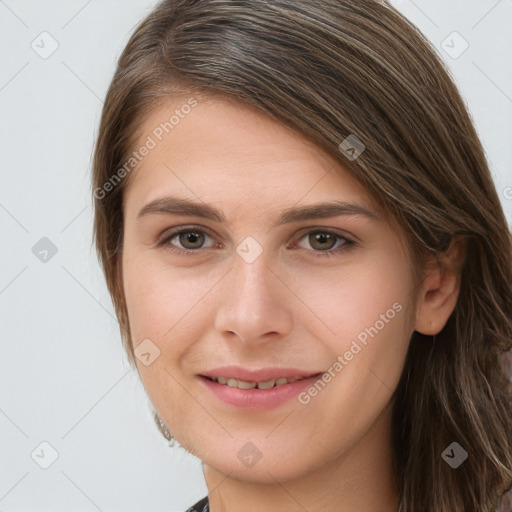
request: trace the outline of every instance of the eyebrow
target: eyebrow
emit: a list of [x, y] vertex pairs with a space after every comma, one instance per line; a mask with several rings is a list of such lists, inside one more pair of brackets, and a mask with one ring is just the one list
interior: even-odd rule
[[[287, 208], [281, 213], [276, 225], [282, 225], [300, 221], [326, 218], [344, 215], [360, 215], [365, 216], [375, 221], [381, 220], [374, 212], [362, 205], [341, 201], [333, 201], [331, 202], [324, 202], [298, 207]], [[139, 211], [137, 218], [138, 219], [148, 214], [161, 214], [187, 216], [193, 216], [224, 223], [226, 220], [222, 212], [211, 206], [185, 198], [173, 197], [164, 197], [150, 202]]]

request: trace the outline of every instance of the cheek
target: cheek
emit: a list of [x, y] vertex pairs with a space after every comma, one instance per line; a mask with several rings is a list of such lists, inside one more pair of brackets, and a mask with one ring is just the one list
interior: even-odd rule
[[[294, 306], [302, 319], [309, 318], [314, 322], [314, 336], [320, 339], [329, 340], [339, 349], [340, 340], [351, 340], [367, 328], [378, 322], [382, 315], [394, 321], [386, 322], [386, 331], [391, 331], [388, 327], [392, 323], [403, 325], [404, 314], [399, 314], [399, 310], [405, 311], [410, 285], [405, 263], [401, 260], [394, 261], [376, 257], [373, 261], [369, 259], [356, 265], [340, 266], [336, 268], [324, 269], [320, 272], [305, 273], [297, 277], [293, 288], [300, 300], [293, 301]], [[400, 328], [396, 324], [393, 328]], [[400, 319], [397, 323], [394, 319]]]
[[197, 305], [204, 293], [200, 293], [200, 284], [181, 268], [179, 272], [146, 255], [131, 256], [127, 251], [123, 279], [133, 345], [137, 355], [137, 345], [148, 339], [158, 348], [158, 354], [155, 358], [156, 349], [151, 346], [151, 363], [146, 365], [136, 357], [136, 362], [139, 375], [150, 398], [157, 410], [161, 412], [166, 410], [183, 411], [188, 406], [187, 397], [180, 384], [182, 378], [175, 378], [183, 360], [187, 358], [192, 340], [201, 338], [201, 324], [193, 321]]
[[126, 300], [132, 330], [147, 337], [153, 336], [158, 339], [162, 338], [187, 311], [194, 299], [198, 300], [200, 296], [197, 286], [188, 274], [185, 276], [164, 265], [159, 261], [146, 255], [134, 256], [127, 254], [126, 259], [125, 271], [123, 276]]

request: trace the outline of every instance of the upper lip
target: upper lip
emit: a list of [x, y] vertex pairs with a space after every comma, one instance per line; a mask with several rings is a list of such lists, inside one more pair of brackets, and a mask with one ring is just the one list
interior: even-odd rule
[[233, 378], [249, 382], [263, 382], [277, 379], [282, 377], [286, 378], [299, 377], [310, 377], [323, 372], [303, 370], [295, 368], [270, 367], [258, 369], [250, 369], [237, 366], [225, 366], [209, 370], [201, 374], [202, 376], [219, 378], [217, 377]]

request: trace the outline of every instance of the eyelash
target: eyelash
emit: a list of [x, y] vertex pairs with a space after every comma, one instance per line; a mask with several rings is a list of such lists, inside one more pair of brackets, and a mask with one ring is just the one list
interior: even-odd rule
[[[317, 233], [328, 234], [344, 241], [342, 245], [336, 248], [322, 251], [316, 250], [312, 250], [316, 257], [331, 257], [336, 256], [348, 250], [352, 247], [358, 245], [355, 241], [344, 236], [338, 234], [329, 230], [315, 228], [301, 236], [299, 240], [312, 233]], [[158, 247], [165, 247], [176, 253], [191, 256], [195, 253], [202, 249], [189, 250], [181, 249], [176, 247], [171, 244], [171, 240], [178, 235], [191, 232], [209, 235], [210, 234], [198, 226], [190, 226], [186, 228], [179, 228], [175, 230], [158, 242]]]

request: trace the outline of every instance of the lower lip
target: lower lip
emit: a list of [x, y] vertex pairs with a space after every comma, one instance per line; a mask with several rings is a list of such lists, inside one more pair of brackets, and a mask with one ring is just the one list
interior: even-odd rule
[[211, 380], [203, 376], [199, 376], [200, 381], [219, 399], [228, 404], [245, 409], [261, 411], [273, 409], [281, 405], [295, 397], [302, 391], [321, 378], [321, 374], [302, 379], [265, 390], [261, 390], [256, 388], [245, 390], [239, 388], [235, 388]]

